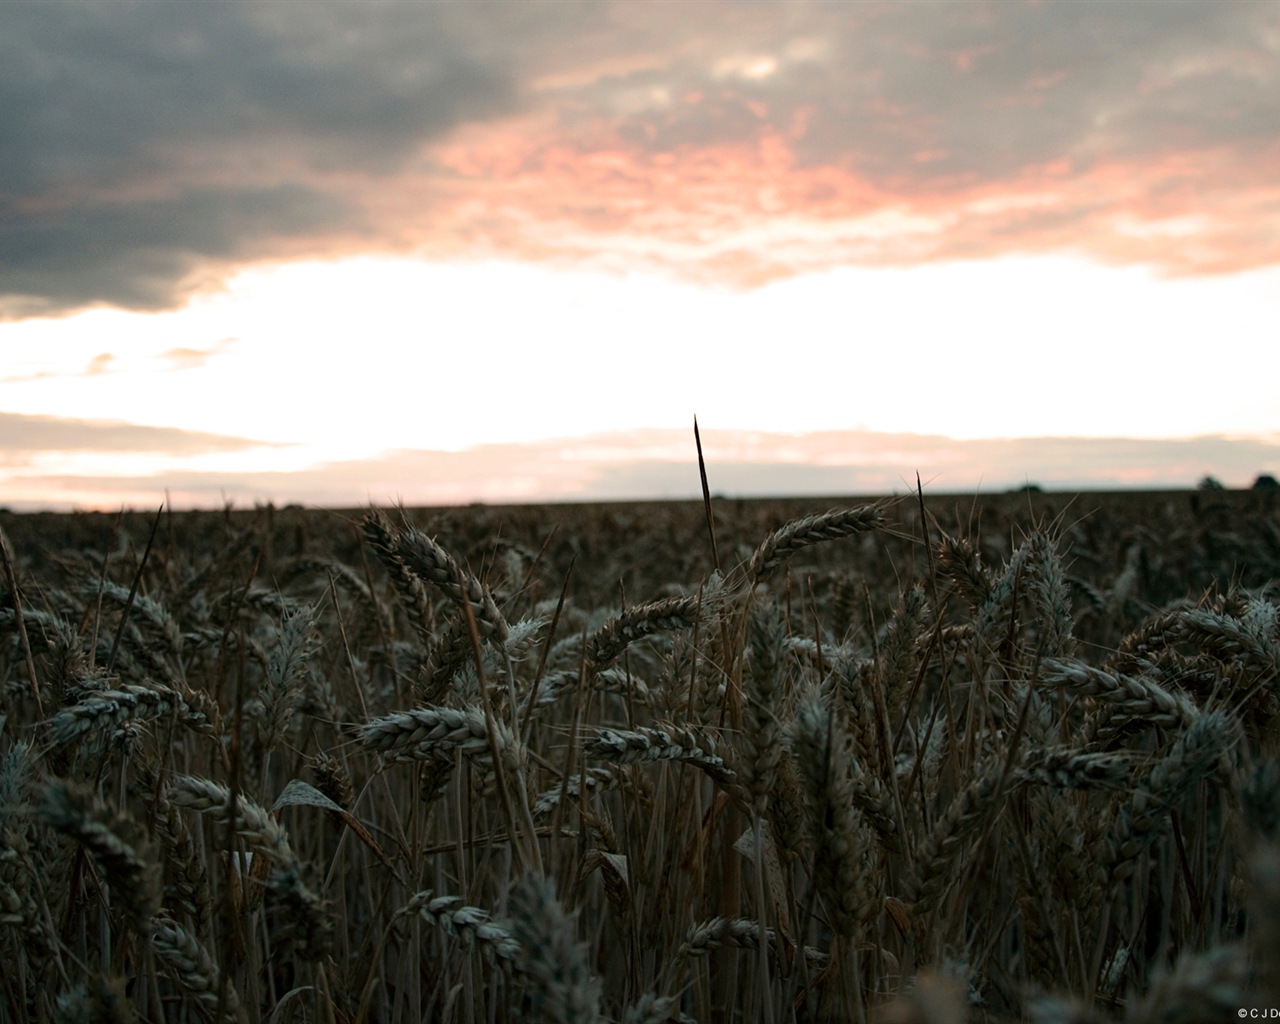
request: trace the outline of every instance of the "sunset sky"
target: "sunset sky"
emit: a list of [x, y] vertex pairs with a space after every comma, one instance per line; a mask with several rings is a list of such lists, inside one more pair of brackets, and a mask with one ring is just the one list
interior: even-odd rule
[[700, 492], [691, 423], [699, 417], [712, 490], [738, 495], [902, 493], [920, 476], [935, 491], [1193, 485], [1207, 473], [1234, 487], [1280, 469], [1280, 3], [1146, 0], [911, 3], [614, 0], [138, 2], [5, 0], [0, 6], [0, 504], [14, 509], [248, 505], [268, 501], [330, 506], [693, 496]]

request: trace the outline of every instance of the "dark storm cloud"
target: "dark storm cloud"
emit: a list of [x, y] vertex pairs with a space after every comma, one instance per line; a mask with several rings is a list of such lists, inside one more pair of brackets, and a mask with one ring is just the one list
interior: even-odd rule
[[179, 195], [143, 201], [87, 198], [55, 213], [10, 213], [0, 231], [0, 266], [5, 270], [0, 318], [37, 315], [104, 302], [133, 310], [171, 308], [177, 290], [207, 263], [262, 256], [262, 247], [279, 248], [282, 239], [341, 227], [354, 213], [341, 203], [312, 189], [287, 185], [259, 190], [201, 188], [184, 190]]
[[373, 167], [398, 161], [424, 138], [492, 108], [508, 91], [502, 69], [460, 50], [447, 5], [386, 3], [218, 3], [77, 2], [5, 4], [2, 74], [6, 130], [0, 143], [0, 167], [7, 191], [19, 197], [37, 196], [62, 183], [97, 187], [209, 160], [217, 167], [227, 145], [237, 160], [273, 163], [281, 150], [321, 167]]
[[[12, 0], [0, 6], [0, 318], [106, 303], [144, 310], [170, 306], [248, 261], [382, 251], [578, 258], [627, 239], [616, 259], [706, 265], [747, 280], [847, 261], [875, 263], [1064, 249], [1193, 271], [1238, 269], [1274, 261], [1280, 221], [1280, 5], [1241, 1], [901, 3], [636, 2], [402, 3], [398, 2], [174, 3]], [[835, 223], [888, 209], [929, 225], [907, 240], [875, 236], [840, 244], [786, 227], [799, 220]]]
[[0, 264], [10, 315], [105, 302], [132, 308], [154, 308], [174, 303], [177, 289], [201, 263], [275, 255], [294, 241], [365, 229], [359, 210], [325, 181], [330, 176], [376, 176], [402, 164], [418, 145], [460, 121], [484, 115], [510, 101], [505, 68], [458, 36], [450, 5], [387, 3], [158, 3], [69, 1], [54, 3], [7, 2], [0, 11]]

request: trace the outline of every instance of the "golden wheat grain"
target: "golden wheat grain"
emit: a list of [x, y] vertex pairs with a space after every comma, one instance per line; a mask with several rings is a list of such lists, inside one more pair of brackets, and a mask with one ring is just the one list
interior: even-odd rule
[[199, 933], [207, 934], [212, 925], [212, 896], [207, 868], [196, 847], [186, 821], [170, 798], [168, 785], [147, 780], [151, 814], [150, 819], [152, 836], [158, 841], [163, 852], [162, 865], [165, 903], [173, 913], [180, 910], [194, 922]]
[[381, 515], [372, 510], [365, 515], [362, 526], [364, 535], [388, 572], [409, 618], [410, 622], [423, 641], [430, 643], [434, 629], [434, 619], [430, 601], [420, 578], [412, 572], [396, 549], [397, 533]]
[[982, 563], [981, 556], [968, 539], [954, 538], [944, 533], [939, 541], [937, 553], [939, 571], [948, 577], [973, 608], [979, 608], [990, 594], [993, 584], [990, 574]]
[[785, 620], [777, 606], [754, 610], [748, 620], [749, 671], [745, 687], [744, 731], [738, 763], [743, 786], [750, 793], [756, 813], [763, 813], [775, 781], [782, 752], [782, 704], [786, 689], [787, 635]]
[[949, 804], [946, 811], [923, 838], [916, 850], [913, 882], [908, 900], [919, 914], [934, 908], [949, 886], [957, 880], [949, 871], [970, 843], [974, 841], [983, 822], [996, 805], [1002, 793], [1001, 783], [1004, 776], [1003, 758], [997, 758], [977, 770], [975, 777]]
[[333, 924], [319, 897], [303, 882], [300, 864], [296, 860], [273, 867], [265, 882], [271, 905], [281, 919], [274, 932], [278, 939], [293, 943], [300, 958], [306, 961], [319, 961], [331, 953], [333, 942]]

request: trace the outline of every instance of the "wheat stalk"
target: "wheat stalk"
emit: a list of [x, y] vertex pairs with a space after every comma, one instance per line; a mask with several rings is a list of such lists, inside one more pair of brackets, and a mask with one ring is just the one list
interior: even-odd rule
[[192, 707], [187, 697], [175, 690], [158, 687], [125, 684], [116, 689], [98, 691], [83, 698], [80, 702], [57, 713], [50, 721], [51, 740], [57, 745], [64, 745], [92, 731], [105, 740], [114, 731], [131, 722], [147, 721], [170, 716], [199, 732], [212, 733], [217, 728], [206, 707]]
[[1117, 818], [1103, 853], [1100, 868], [1102, 882], [1111, 884], [1129, 877], [1134, 872], [1138, 855], [1155, 840], [1158, 830], [1170, 810], [1192, 786], [1213, 772], [1221, 759], [1230, 752], [1238, 740], [1239, 728], [1237, 720], [1222, 712], [1216, 711], [1202, 714], [1184, 730], [1164, 757], [1157, 763], [1143, 782], [1139, 784]]
[[511, 932], [521, 951], [518, 960], [519, 969], [528, 977], [531, 1007], [538, 1018], [551, 1024], [599, 1024], [603, 1019], [600, 1008], [602, 985], [590, 975], [585, 948], [576, 938], [576, 919], [564, 911], [549, 880], [529, 875], [511, 893]]
[[851, 739], [822, 702], [810, 699], [801, 705], [791, 733], [791, 742], [804, 782], [810, 810], [810, 832], [815, 841], [814, 870], [819, 889], [831, 912], [833, 928], [844, 938], [854, 938], [879, 909], [880, 901], [875, 885], [876, 873], [870, 837], [854, 804], [853, 786], [849, 773]]
[[521, 954], [521, 946], [508, 926], [494, 921], [489, 913], [477, 907], [466, 905], [461, 897], [449, 895], [433, 895], [432, 890], [425, 890], [414, 895], [407, 904], [397, 912], [397, 916], [421, 916], [430, 923], [444, 929], [447, 933], [468, 943], [476, 943], [502, 960], [513, 961]]
[[[490, 762], [492, 755], [489, 728], [484, 709], [469, 705], [462, 708], [424, 706], [383, 716], [366, 723], [359, 731], [360, 740], [365, 747], [397, 761], [436, 760], [449, 757], [455, 749], [480, 762]], [[493, 721], [498, 756], [513, 764], [518, 763], [519, 743], [504, 722]]]
[[417, 530], [411, 529], [395, 534], [391, 542], [394, 550], [406, 567], [424, 581], [433, 585], [454, 601], [460, 607], [469, 606], [481, 637], [503, 643], [510, 629], [489, 592], [474, 575], [462, 568], [458, 562], [434, 540]]
[[270, 813], [255, 802], [240, 793], [233, 799], [229, 788], [205, 778], [179, 775], [171, 778], [169, 795], [173, 804], [202, 813], [221, 824], [227, 824], [233, 820], [236, 835], [245, 840], [254, 851], [267, 857], [276, 864], [287, 865], [296, 860], [286, 831]]
[[223, 1024], [235, 1024], [239, 1021], [240, 1001], [234, 986], [224, 980], [215, 960], [195, 936], [172, 921], [162, 918], [155, 921], [151, 935], [152, 943], [157, 955], [182, 986], [198, 1004], [207, 1018], [216, 1019], [221, 1006]]
[[620, 764], [668, 760], [676, 760], [696, 766], [717, 782], [725, 786], [734, 787], [738, 781], [736, 775], [715, 752], [715, 743], [708, 734], [689, 727], [664, 723], [658, 726], [627, 730], [599, 729], [595, 735], [584, 742], [583, 749], [585, 755], [611, 761]]
[[703, 611], [703, 600], [697, 595], [663, 600], [637, 606], [609, 619], [605, 624], [588, 638], [587, 649], [592, 665], [597, 669], [606, 668], [634, 642], [653, 634], [694, 627]]
[[1095, 697], [1107, 702], [1116, 714], [1141, 721], [1148, 726], [1178, 727], [1190, 724], [1199, 716], [1199, 709], [1183, 694], [1169, 690], [1150, 679], [1125, 675], [1115, 675], [1085, 664], [1046, 658], [1041, 665], [1040, 682], [1046, 686], [1059, 687], [1081, 696]]
[[155, 866], [140, 854], [134, 843], [129, 842], [122, 832], [139, 832], [137, 826], [125, 817], [112, 811], [89, 790], [52, 779], [46, 784], [38, 813], [40, 820], [53, 829], [76, 840], [90, 855], [101, 870], [110, 890], [112, 908], [136, 930], [144, 933], [160, 903]]
[[755, 550], [748, 562], [747, 572], [750, 582], [757, 585], [767, 580], [782, 564], [799, 551], [814, 544], [850, 536], [882, 527], [885, 521], [883, 508], [877, 504], [852, 508], [833, 510], [823, 514], [804, 517], [791, 521], [769, 535]]

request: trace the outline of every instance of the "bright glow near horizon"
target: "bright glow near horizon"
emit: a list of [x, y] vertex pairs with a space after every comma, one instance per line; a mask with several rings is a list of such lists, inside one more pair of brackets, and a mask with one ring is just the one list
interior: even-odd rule
[[16, 413], [130, 421], [301, 447], [277, 451], [276, 465], [297, 465], [302, 455], [352, 459], [399, 447], [457, 450], [476, 445], [636, 429], [686, 427], [695, 412], [706, 426], [793, 434], [852, 428], [970, 438], [1043, 435], [1156, 437], [1265, 434], [1280, 422], [1280, 401], [1268, 373], [1277, 363], [1271, 341], [1280, 307], [1280, 270], [1191, 280], [1162, 280], [1139, 268], [1120, 271], [1062, 258], [1006, 259], [908, 269], [847, 269], [804, 275], [744, 292], [510, 264], [446, 265], [366, 258], [244, 272], [224, 290], [170, 314], [91, 311], [63, 319], [0, 325], [0, 345], [23, 356], [8, 366], [4, 405]]

